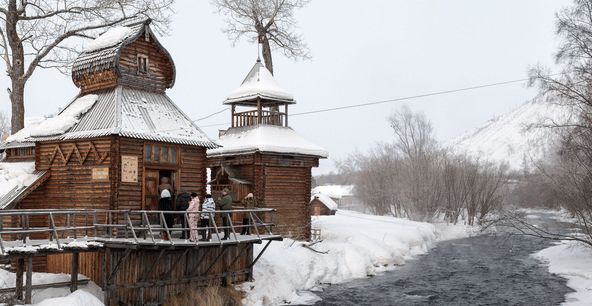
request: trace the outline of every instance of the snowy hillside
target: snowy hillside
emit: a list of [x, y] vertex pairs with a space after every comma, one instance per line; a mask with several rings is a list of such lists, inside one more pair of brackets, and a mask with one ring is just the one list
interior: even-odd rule
[[533, 161], [537, 161], [547, 152], [552, 149], [554, 134], [551, 128], [540, 127], [545, 124], [570, 122], [572, 115], [571, 108], [546, 101], [542, 98], [537, 98], [522, 105], [508, 113], [488, 121], [484, 125], [457, 138], [450, 142], [447, 146], [455, 153], [464, 153], [476, 158], [501, 163], [506, 163], [514, 170], [520, 170], [526, 165], [531, 165]]

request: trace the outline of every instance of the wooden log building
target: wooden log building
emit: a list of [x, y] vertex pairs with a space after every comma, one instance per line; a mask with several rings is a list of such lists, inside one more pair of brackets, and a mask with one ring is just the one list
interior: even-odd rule
[[275, 80], [270, 72], [258, 60], [249, 72], [239, 88], [229, 95], [223, 103], [231, 107], [231, 128], [221, 132], [218, 142], [222, 147], [208, 150], [208, 164], [212, 171], [211, 189], [215, 197], [225, 187], [230, 189], [237, 206], [248, 193], [253, 193], [260, 207], [277, 209], [277, 213], [274, 222], [281, 234], [300, 239], [310, 239], [310, 216], [309, 205], [311, 189], [311, 169], [318, 166], [319, 158], [325, 158], [329, 155], [325, 150], [301, 137], [288, 124], [288, 106], [296, 103], [293, 96], [285, 91]]
[[[88, 45], [73, 64], [72, 77], [75, 85], [80, 88], [80, 94], [56, 116], [12, 135], [0, 149], [6, 153], [2, 163], [8, 168], [18, 166], [27, 177], [26, 182], [18, 184], [0, 197], [0, 209], [57, 209], [156, 210], [159, 197], [158, 186], [163, 178], [169, 178], [175, 195], [181, 191], [196, 192], [203, 199], [206, 192], [206, 150], [218, 148], [173, 102], [164, 92], [175, 83], [175, 65], [169, 53], [159, 42], [150, 28], [150, 20], [112, 28]], [[213, 282], [208, 273], [218, 277], [231, 277], [235, 282], [250, 279], [253, 260], [253, 243], [260, 243], [262, 239], [250, 239], [243, 245], [189, 247], [169, 246], [130, 250], [120, 246], [107, 246], [99, 252], [83, 252], [79, 254], [79, 271], [113, 293], [106, 304], [118, 303], [117, 299], [128, 304], [149, 303], [160, 304], [163, 300], [163, 288], [174, 288], [175, 281], [158, 282], [159, 273], [152, 274], [155, 280], [139, 279], [141, 270], [152, 271], [152, 266], [163, 263], [156, 271], [167, 271], [182, 278], [184, 284], [196, 281], [203, 283]], [[34, 257], [34, 271], [69, 272], [71, 268], [71, 253]], [[47, 227], [48, 219], [32, 216], [27, 227]], [[112, 275], [107, 277], [99, 262], [116, 267]], [[190, 266], [199, 278], [185, 271]], [[309, 157], [307, 168], [317, 163]], [[134, 292], [140, 288], [146, 294]], [[113, 220], [97, 220], [109, 223]], [[207, 271], [199, 267], [210, 267]]]

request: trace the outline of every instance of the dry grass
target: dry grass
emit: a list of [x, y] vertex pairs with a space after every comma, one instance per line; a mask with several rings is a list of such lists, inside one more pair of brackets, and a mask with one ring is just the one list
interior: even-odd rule
[[189, 305], [210, 306], [239, 306], [243, 304], [241, 303], [242, 297], [242, 293], [231, 286], [227, 287], [224, 287], [212, 285], [207, 287], [196, 288], [189, 286], [177, 295], [170, 296], [165, 306], [185, 306]]

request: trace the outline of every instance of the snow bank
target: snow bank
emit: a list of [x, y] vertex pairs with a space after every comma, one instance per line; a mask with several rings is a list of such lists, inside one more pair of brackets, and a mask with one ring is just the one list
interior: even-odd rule
[[[247, 294], [244, 303], [248, 305], [311, 304], [319, 299], [309, 291], [319, 289], [321, 284], [335, 284], [358, 278], [363, 278], [383, 271], [390, 270], [419, 254], [425, 253], [440, 238], [437, 228], [431, 224], [390, 217], [375, 216], [340, 210], [333, 216], [325, 216], [313, 217], [312, 227], [321, 229], [322, 242], [309, 246], [320, 252], [329, 252], [325, 254], [318, 253], [304, 247], [307, 243], [286, 239], [281, 242], [273, 242], [254, 267], [254, 281], [241, 285]], [[464, 227], [454, 227], [456, 234], [444, 236], [458, 238], [467, 236], [469, 231], [464, 231], [464, 236], [460, 235]], [[262, 247], [257, 244], [255, 253], [261, 251]], [[441, 225], [439, 230], [446, 231], [448, 227]]]
[[125, 39], [131, 34], [132, 30], [131, 28], [123, 26], [117, 26], [110, 29], [89, 43], [86, 47], [84, 51], [89, 52], [98, 50], [113, 46], [121, 42]]
[[33, 305], [42, 306], [104, 306], [104, 304], [96, 297], [92, 294], [84, 290], [80, 289], [67, 296], [63, 297], [50, 298], [46, 299], [41, 302]]
[[69, 105], [57, 116], [45, 119], [38, 124], [32, 125], [21, 130], [7, 138], [7, 142], [19, 141], [20, 142], [26, 141], [30, 137], [35, 137], [59, 135], [64, 133], [70, 129], [73, 125], [77, 123], [81, 115], [85, 114], [95, 103], [98, 99], [98, 95], [90, 94], [78, 98]]
[[207, 151], [208, 155], [212, 156], [236, 153], [267, 152], [300, 154], [324, 157], [328, 157], [328, 152], [322, 148], [310, 142], [302, 137], [289, 127], [285, 127], [269, 125], [258, 125], [231, 129], [225, 134], [221, 136], [218, 142], [222, 147], [215, 149], [211, 149]]
[[547, 248], [536, 253], [532, 256], [544, 262], [548, 265], [549, 272], [557, 274], [567, 279], [567, 286], [577, 291], [566, 294], [566, 301], [562, 305], [576, 306], [577, 305], [590, 305], [592, 298], [592, 249], [579, 243], [564, 241], [558, 245]]
[[20, 188], [31, 184], [37, 179], [37, 175], [33, 174], [35, 170], [35, 166], [34, 162], [16, 162], [12, 163], [4, 162], [0, 162], [0, 198], [5, 195], [10, 191], [16, 188]]

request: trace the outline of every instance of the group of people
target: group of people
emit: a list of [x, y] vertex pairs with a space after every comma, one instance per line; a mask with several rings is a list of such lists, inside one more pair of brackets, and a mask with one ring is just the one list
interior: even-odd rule
[[[222, 211], [222, 224], [224, 235], [222, 240], [228, 240], [230, 237], [231, 212], [225, 212], [233, 209], [233, 200], [228, 188], [223, 188], [221, 197], [214, 201], [211, 194], [206, 194], [204, 201], [201, 202], [196, 192], [190, 194], [183, 190], [176, 198], [175, 210], [188, 212], [186, 219], [184, 214], [178, 214], [179, 220], [183, 228], [190, 228], [189, 231], [183, 229], [181, 238], [196, 242], [201, 235], [200, 241], [210, 241], [212, 236], [211, 226], [212, 227], [211, 217], [213, 219], [216, 208]], [[163, 177], [159, 186], [160, 199], [159, 200], [158, 210], [165, 211], [173, 211], [172, 191], [173, 189], [167, 177]], [[245, 208], [251, 209], [257, 207], [257, 201], [251, 192], [241, 201]], [[241, 235], [250, 235], [250, 217], [246, 214], [243, 218], [243, 225], [241, 231]], [[168, 228], [173, 228], [175, 221], [175, 215], [171, 214], [164, 214], [165, 223]], [[168, 240], [169, 238], [165, 232], [162, 239]]]

